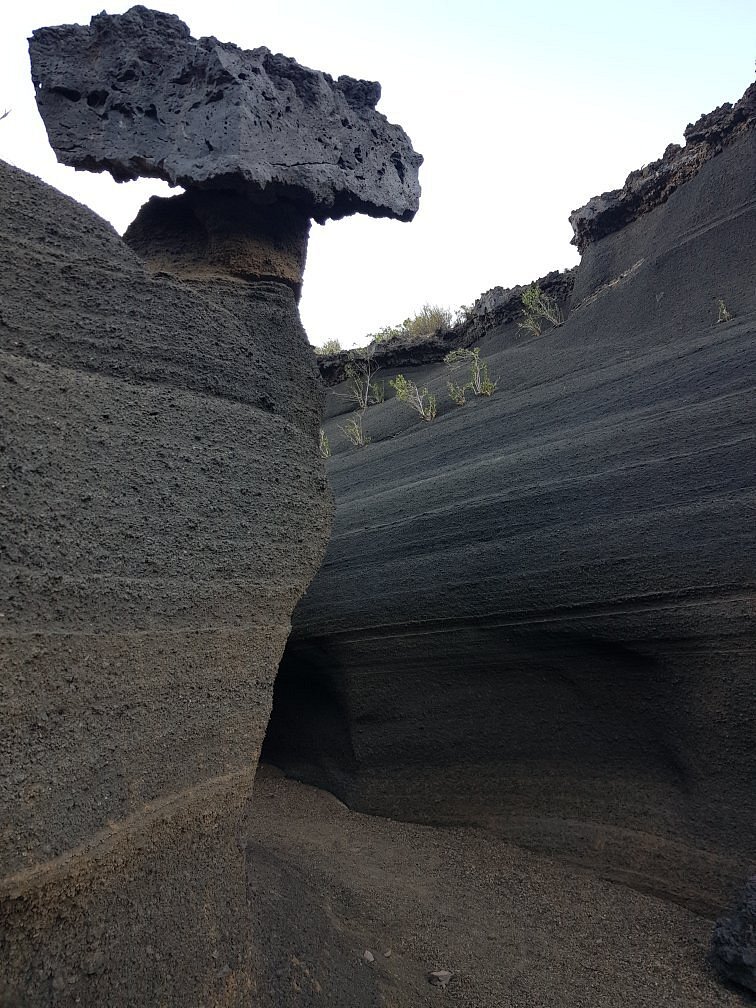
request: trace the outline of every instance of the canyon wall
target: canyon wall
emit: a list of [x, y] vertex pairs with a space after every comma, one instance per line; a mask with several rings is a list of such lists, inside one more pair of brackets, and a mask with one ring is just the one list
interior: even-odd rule
[[[671, 150], [649, 198], [604, 193], [599, 231], [591, 206], [573, 215], [583, 254], [575, 273], [550, 275], [543, 283], [569, 309], [566, 323], [535, 336], [518, 328], [522, 292], [493, 292], [479, 301], [467, 326], [419, 345], [384, 344], [375, 351], [388, 399], [363, 413], [369, 445], [353, 449], [339, 429], [349, 415], [343, 356], [321, 362], [330, 383], [326, 429], [334, 454], [327, 465], [338, 508], [324, 564], [298, 608], [279, 678], [265, 755], [293, 776], [327, 787], [355, 809], [426, 823], [476, 823], [530, 848], [551, 852], [606, 876], [712, 914], [747, 872], [755, 846], [753, 678], [754, 377], [756, 162], [753, 87], [741, 102], [705, 117], [707, 153]], [[493, 396], [454, 406], [446, 392], [445, 352], [457, 346], [478, 346], [498, 386]], [[388, 382], [397, 372], [437, 393], [440, 415], [428, 423], [392, 396]], [[697, 145], [704, 130], [689, 127]]]
[[330, 502], [316, 448], [322, 389], [291, 290], [281, 283], [252, 284], [230, 277], [184, 283], [166, 274], [152, 276], [105, 221], [28, 175], [3, 164], [0, 168], [0, 228], [7, 266], [0, 277], [2, 492], [2, 808], [0, 906], [3, 1004], [233, 1005], [248, 1003], [252, 984], [241, 834], [243, 820], [293, 607], [319, 563], [328, 533]]

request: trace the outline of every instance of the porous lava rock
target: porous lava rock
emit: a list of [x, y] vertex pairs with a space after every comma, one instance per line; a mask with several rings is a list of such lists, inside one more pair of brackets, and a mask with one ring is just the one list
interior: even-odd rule
[[741, 99], [734, 104], [726, 103], [713, 111], [704, 115], [694, 124], [688, 125], [684, 132], [685, 145], [670, 144], [661, 158], [631, 173], [627, 178], [623, 187], [594, 197], [583, 207], [574, 211], [569, 217], [574, 233], [572, 241], [582, 254], [590, 244], [617, 230], [666, 201], [677, 188], [696, 175], [706, 161], [722, 152], [725, 147], [753, 128], [756, 117], [756, 83], [749, 87]]
[[0, 275], [0, 469], [2, 476], [0, 591], [0, 766], [0, 1004], [38, 1006], [249, 1005], [254, 985], [242, 833], [256, 762], [268, 720], [274, 680], [295, 604], [320, 562], [328, 532], [331, 505], [316, 447], [323, 391], [291, 288], [281, 283], [251, 283], [215, 270], [210, 280], [153, 275], [104, 220], [27, 174], [0, 163], [0, 236], [6, 263]]
[[[420, 360], [416, 346], [396, 355], [373, 379], [385, 383], [386, 401], [364, 411], [368, 446], [354, 449], [340, 430], [352, 408], [345, 383], [335, 384], [327, 400], [328, 470], [337, 503], [334, 529], [323, 566], [294, 614], [294, 629], [280, 671], [265, 753], [292, 776], [327, 787], [355, 809], [425, 823], [474, 823], [516, 842], [714, 917], [746, 873], [754, 850], [756, 743], [753, 713], [754, 447], [756, 151], [754, 129], [745, 127], [661, 203], [589, 244], [572, 277], [566, 322], [537, 336], [519, 329], [515, 300], [474, 340], [498, 387], [491, 398], [469, 396], [464, 407], [451, 402], [438, 339], [435, 360]], [[438, 396], [439, 416], [428, 423], [392, 396], [389, 380], [398, 372]], [[718, 324], [720, 299], [733, 318]]]
[[144, 176], [161, 178], [174, 185], [231, 189], [265, 205], [281, 200], [296, 204], [303, 214], [320, 222], [359, 212], [407, 221], [416, 215], [419, 199], [418, 169], [422, 161], [404, 131], [375, 110], [380, 93], [380, 84], [344, 76], [337, 79], [261, 47], [249, 51], [211, 37], [193, 39], [186, 25], [176, 16], [135, 6], [122, 15], [94, 15], [89, 26], [71, 25], [41, 28], [32, 34], [30, 52], [37, 103], [58, 159], [74, 168], [110, 172], [118, 182]]
[[712, 960], [718, 970], [724, 978], [748, 989], [756, 995], [756, 874], [748, 880], [731, 912], [718, 920], [713, 931], [711, 945]]

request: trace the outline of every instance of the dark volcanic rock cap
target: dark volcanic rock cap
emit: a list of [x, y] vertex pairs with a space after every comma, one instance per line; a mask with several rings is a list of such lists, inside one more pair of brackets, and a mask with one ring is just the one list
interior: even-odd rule
[[661, 158], [631, 173], [627, 178], [623, 187], [594, 197], [584, 206], [572, 212], [569, 219], [574, 233], [572, 242], [582, 254], [590, 244], [623, 227], [666, 201], [679, 186], [687, 182], [699, 172], [703, 164], [748, 130], [756, 127], [756, 82], [748, 88], [742, 98], [736, 104], [727, 103], [704, 115], [694, 124], [689, 124], [684, 132], [685, 146], [670, 144]]
[[149, 175], [181, 186], [234, 189], [266, 204], [282, 198], [299, 205], [309, 216], [321, 222], [359, 212], [411, 221], [419, 205], [418, 169], [422, 161], [404, 131], [375, 110], [381, 85], [344, 76], [337, 79], [262, 47], [247, 51], [211, 37], [195, 40], [179, 17], [137, 6], [122, 15], [96, 14], [89, 26], [69, 25], [37, 29], [29, 44], [38, 108], [59, 161], [79, 169], [110, 172], [118, 182]]

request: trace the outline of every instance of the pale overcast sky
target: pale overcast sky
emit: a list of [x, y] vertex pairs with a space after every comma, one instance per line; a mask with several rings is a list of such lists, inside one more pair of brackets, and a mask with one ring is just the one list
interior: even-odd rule
[[[681, 142], [684, 126], [723, 102], [737, 100], [753, 78], [756, 32], [756, 4], [751, 0], [597, 2], [593, 0], [519, 0], [395, 0], [363, 5], [352, 0], [268, 0], [264, 3], [197, 0], [156, 0], [154, 6], [180, 15], [195, 36], [212, 35], [248, 48], [264, 45], [323, 71], [380, 81], [384, 92], [378, 110], [405, 128], [425, 161], [420, 174], [423, 191], [420, 211], [412, 224], [358, 217], [312, 228], [301, 313], [312, 343], [336, 336], [346, 346], [363, 342], [365, 333], [402, 320], [428, 301], [456, 308], [496, 285], [511, 286], [577, 262], [567, 215], [595, 194], [621, 185], [630, 171], [660, 156], [669, 142]], [[12, 111], [0, 125], [0, 157], [39, 176], [89, 206], [123, 231], [150, 194], [171, 190], [151, 180], [118, 185], [107, 175], [82, 174], [56, 164], [35, 106], [29, 71], [26, 37], [38, 26], [89, 21], [103, 0], [33, 0], [5, 5], [0, 43], [0, 108]], [[112, 2], [105, 9], [120, 14], [132, 4]]]

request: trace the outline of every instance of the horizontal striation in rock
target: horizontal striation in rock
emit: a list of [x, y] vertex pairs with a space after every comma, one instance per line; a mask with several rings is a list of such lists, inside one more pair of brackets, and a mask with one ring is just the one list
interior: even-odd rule
[[[392, 397], [388, 384], [399, 363], [380, 371], [389, 397], [363, 414], [370, 445], [353, 450], [339, 430], [351, 408], [338, 383], [328, 399], [326, 428], [334, 454], [327, 466], [337, 502], [334, 533], [322, 568], [298, 608], [278, 682], [266, 754], [291, 774], [329, 788], [357, 809], [424, 822], [478, 823], [526, 846], [557, 853], [609, 876], [711, 913], [743, 874], [754, 849], [754, 549], [756, 507], [754, 430], [756, 157], [753, 132], [744, 132], [653, 210], [589, 246], [576, 273], [566, 323], [535, 338], [504, 319], [476, 342], [499, 386], [493, 396], [455, 406], [445, 393], [449, 370], [441, 363], [404, 361], [402, 373], [438, 395], [439, 416], [428, 424]], [[719, 298], [733, 318], [717, 324]]]
[[31, 1005], [247, 1004], [252, 984], [241, 829], [293, 608], [321, 560], [331, 509], [316, 448], [321, 400], [320, 382], [289, 286], [214, 277], [212, 283], [153, 275], [105, 222], [29, 175], [0, 163], [0, 232], [9, 268], [0, 275], [0, 650], [0, 764], [0, 957], [4, 966], [0, 1000]]

